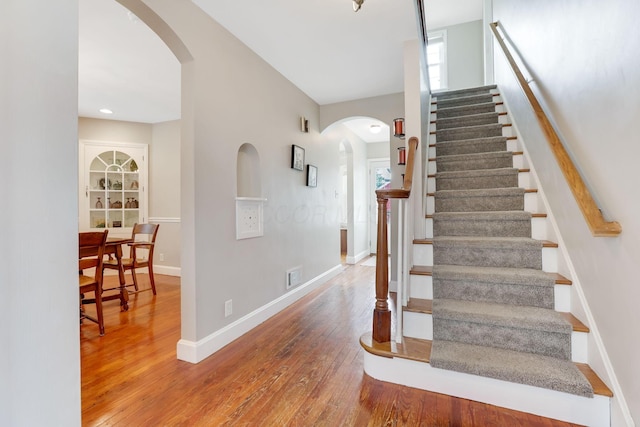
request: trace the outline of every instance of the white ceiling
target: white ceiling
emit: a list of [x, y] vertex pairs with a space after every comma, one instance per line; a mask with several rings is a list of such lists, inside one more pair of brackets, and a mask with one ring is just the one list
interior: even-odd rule
[[[417, 38], [414, 0], [366, 0], [359, 12], [353, 13], [351, 0], [272, 0], [268, 1], [208, 0], [192, 0], [320, 105], [403, 91], [402, 53], [404, 41]], [[80, 0], [79, 85], [79, 116], [151, 123], [180, 119], [180, 64], [160, 39], [144, 24], [114, 0]], [[426, 0], [427, 26], [432, 29], [482, 18], [482, 0]], [[99, 112], [99, 108], [110, 108], [114, 113], [108, 117]]]

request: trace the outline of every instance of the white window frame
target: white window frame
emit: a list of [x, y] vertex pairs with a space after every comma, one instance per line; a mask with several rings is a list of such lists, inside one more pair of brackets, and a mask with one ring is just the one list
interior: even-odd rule
[[[440, 53], [440, 88], [436, 89], [432, 89], [432, 91], [440, 91], [448, 89], [447, 45], [447, 31], [445, 28], [444, 30], [440, 30], [428, 32], [427, 36], [428, 40], [427, 43], [427, 49], [431, 42], [442, 41], [443, 48]], [[428, 53], [426, 56], [428, 60]], [[426, 65], [429, 67], [429, 64]], [[431, 86], [431, 80], [430, 83]]]

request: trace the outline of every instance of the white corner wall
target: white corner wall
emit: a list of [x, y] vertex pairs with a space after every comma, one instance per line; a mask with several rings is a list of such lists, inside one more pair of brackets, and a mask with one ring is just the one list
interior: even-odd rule
[[600, 336], [604, 347], [590, 352], [589, 363], [613, 389], [612, 426], [632, 425], [640, 419], [640, 333], [635, 326], [640, 324], [640, 312], [637, 307], [640, 296], [637, 268], [640, 257], [640, 199], [635, 172], [640, 154], [638, 139], [640, 132], [640, 40], [636, 18], [640, 13], [640, 3], [634, 0], [614, 0], [605, 4], [596, 0], [551, 2], [540, 0], [493, 0], [493, 20], [499, 20], [523, 58], [535, 80], [530, 85], [553, 120], [566, 146], [608, 220], [620, 221], [623, 233], [617, 238], [596, 238], [591, 235], [568, 187], [537, 125], [498, 48], [494, 49], [496, 79], [522, 134], [569, 253], [595, 324], [588, 325]]
[[0, 2], [0, 58], [0, 141], [2, 151], [0, 219], [3, 225], [0, 242], [0, 426], [80, 426], [80, 361], [77, 276], [78, 231], [77, 176], [78, 172], [77, 115], [78, 1], [9, 0]]
[[[339, 157], [337, 144], [326, 143], [319, 134], [319, 106], [191, 2], [120, 0], [157, 32], [158, 21], [164, 25], [160, 32], [182, 59], [182, 106], [180, 200], [181, 211], [182, 255], [182, 338], [178, 346], [178, 357], [196, 362], [237, 337], [261, 313], [273, 313], [264, 307], [283, 307], [274, 301], [288, 301], [285, 277], [288, 269], [301, 266], [303, 283], [321, 284], [320, 278], [340, 265], [339, 236], [339, 200], [334, 196], [339, 187]], [[265, 205], [264, 237], [236, 240], [235, 229], [236, 156], [239, 146], [250, 142], [260, 154], [263, 196], [266, 200]], [[291, 143], [305, 148], [305, 163], [318, 166], [318, 186], [313, 188], [305, 186], [305, 173], [290, 168]], [[299, 116], [309, 118], [310, 133], [302, 133], [299, 128]], [[225, 318], [224, 304], [232, 299], [233, 313]]]

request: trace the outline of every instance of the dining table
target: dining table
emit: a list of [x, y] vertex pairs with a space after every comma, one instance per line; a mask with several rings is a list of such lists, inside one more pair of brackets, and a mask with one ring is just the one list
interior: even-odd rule
[[[123, 255], [122, 246], [132, 242], [131, 237], [108, 237], [105, 246], [104, 254], [110, 257], [112, 256], [116, 259], [118, 267], [119, 285], [113, 288], [105, 288], [103, 283], [103, 292], [114, 290], [120, 291], [117, 293], [102, 296], [102, 302], [116, 299], [120, 299], [121, 311], [127, 311], [129, 307], [128, 306], [129, 295], [126, 286], [124, 270], [122, 263], [122, 259]], [[90, 249], [81, 249], [80, 254], [81, 257], [95, 255], [95, 251], [91, 251]]]

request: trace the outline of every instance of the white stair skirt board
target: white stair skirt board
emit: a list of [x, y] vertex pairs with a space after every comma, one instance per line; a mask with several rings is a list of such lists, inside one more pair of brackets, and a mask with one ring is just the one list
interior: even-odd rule
[[433, 340], [433, 329], [432, 316], [424, 313], [411, 312], [407, 311], [403, 311], [403, 334], [405, 337], [416, 338], [427, 340]]
[[410, 275], [410, 291], [409, 298], [428, 299], [433, 299], [433, 291], [432, 276], [418, 275]]
[[467, 399], [563, 421], [594, 427], [610, 426], [610, 398], [598, 395], [593, 398], [588, 398], [541, 388], [446, 370], [434, 368], [428, 364], [400, 358], [379, 357], [364, 351], [364, 369], [367, 374], [375, 379]]
[[177, 359], [193, 363], [198, 363], [284, 309], [334, 277], [344, 269], [343, 265], [338, 265], [294, 288], [285, 294], [202, 339], [195, 341], [180, 339], [177, 344]]

